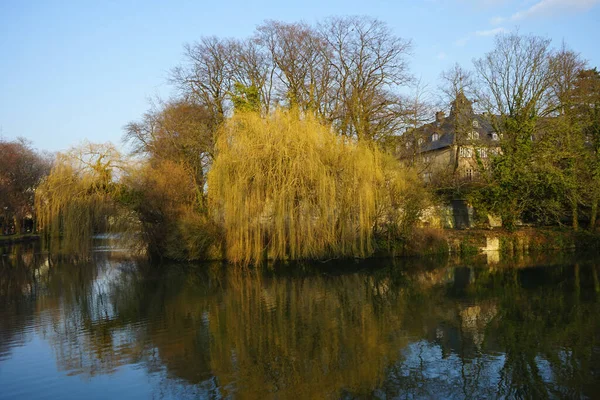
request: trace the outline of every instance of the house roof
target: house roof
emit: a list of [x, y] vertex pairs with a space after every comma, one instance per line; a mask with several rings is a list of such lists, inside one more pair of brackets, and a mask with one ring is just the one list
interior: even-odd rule
[[[426, 140], [419, 148], [419, 152], [427, 152], [447, 148], [456, 143], [456, 116], [452, 114], [440, 121], [436, 121], [417, 128], [417, 135]], [[488, 115], [476, 114], [470, 115], [471, 132], [479, 133], [479, 139], [471, 140], [480, 144], [489, 145], [494, 145], [498, 141], [494, 137], [494, 130], [490, 123]], [[437, 133], [438, 140], [433, 140], [433, 135]], [[473, 121], [477, 121], [477, 126], [473, 126]]]

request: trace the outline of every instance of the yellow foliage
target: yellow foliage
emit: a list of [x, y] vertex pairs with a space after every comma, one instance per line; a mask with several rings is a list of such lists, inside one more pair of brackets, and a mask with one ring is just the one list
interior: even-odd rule
[[125, 219], [115, 217], [118, 212], [114, 200], [120, 189], [115, 180], [115, 176], [122, 167], [120, 155], [111, 144], [99, 145], [87, 143], [66, 153], [59, 153], [49, 175], [36, 190], [35, 206], [37, 211], [38, 225], [48, 237], [61, 238], [61, 250], [70, 254], [88, 251], [94, 231], [110, 231], [113, 226], [118, 233], [124, 230], [123, 226], [115, 227], [116, 223]]
[[218, 233], [215, 226], [199, 208], [197, 197], [197, 188], [193, 178], [183, 164], [168, 160], [156, 160], [145, 164], [140, 168], [131, 172], [126, 181], [126, 186], [131, 190], [130, 205], [136, 213], [142, 224], [142, 232], [151, 253], [172, 259], [185, 260], [205, 259], [215, 257], [217, 250], [213, 248], [213, 243], [218, 242]]
[[392, 194], [404, 190], [403, 174], [397, 162], [371, 144], [355, 141], [335, 135], [330, 128], [320, 123], [311, 115], [300, 116], [297, 111], [280, 111], [264, 118], [254, 113], [239, 113], [224, 124], [216, 143], [216, 158], [208, 177], [209, 204], [214, 216], [224, 229], [227, 257], [230, 261], [247, 263], [264, 259], [316, 259], [330, 257], [364, 257], [373, 253], [373, 233], [379, 219], [392, 204]]

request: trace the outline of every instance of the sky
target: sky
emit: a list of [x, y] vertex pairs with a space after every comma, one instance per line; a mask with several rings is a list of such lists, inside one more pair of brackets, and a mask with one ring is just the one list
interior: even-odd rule
[[45, 1], [0, 0], [0, 137], [9, 140], [24, 136], [39, 150], [62, 151], [87, 139], [92, 142], [112, 142], [120, 146], [124, 125], [140, 118], [149, 107], [151, 98], [167, 98], [175, 92], [167, 81], [170, 70], [183, 60], [183, 45], [210, 36], [243, 38], [250, 36], [258, 25], [267, 20], [316, 22], [330, 16], [367, 15], [385, 21], [396, 36], [413, 40], [413, 50], [409, 59], [411, 72], [433, 92], [439, 84], [439, 73], [457, 63], [470, 68], [473, 60], [492, 50], [494, 34], [516, 30], [550, 38], [557, 48], [563, 41], [593, 66], [600, 67], [600, 48], [596, 42], [600, 37], [600, 0], [392, 0], [388, 1], [326, 0], [281, 1], [261, 0], [196, 1], [189, 0], [155, 1], [151, 0], [89, 1], [85, 0]]

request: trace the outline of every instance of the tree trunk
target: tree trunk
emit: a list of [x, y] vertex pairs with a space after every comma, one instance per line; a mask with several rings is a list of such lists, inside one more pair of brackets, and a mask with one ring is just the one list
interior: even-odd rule
[[598, 196], [596, 195], [595, 194], [592, 200], [591, 210], [590, 223], [589, 228], [590, 232], [595, 232], [596, 227], [596, 223], [598, 211]]
[[20, 234], [21, 233], [21, 229], [20, 218], [14, 215], [13, 220], [15, 232], [16, 234]]
[[579, 227], [578, 218], [578, 206], [577, 201], [573, 201], [571, 202], [572, 210], [572, 227], [574, 231], [578, 231]]
[[453, 166], [452, 179], [454, 194], [456, 195], [459, 191], [459, 185], [460, 187], [459, 181], [458, 170], [459, 166], [460, 146], [456, 144], [454, 155]]
[[579, 264], [575, 264], [574, 269], [574, 277], [575, 291], [577, 298], [577, 300], [579, 300], [580, 292], [580, 278], [581, 280], [580, 273], [580, 268]]

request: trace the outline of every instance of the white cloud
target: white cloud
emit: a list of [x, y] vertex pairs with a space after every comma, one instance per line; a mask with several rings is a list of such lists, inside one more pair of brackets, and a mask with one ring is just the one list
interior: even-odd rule
[[498, 24], [509, 20], [514, 22], [529, 18], [542, 17], [548, 17], [568, 13], [572, 14], [587, 11], [599, 3], [600, 3], [600, 0], [540, 0], [528, 8], [517, 12], [511, 15], [510, 18], [499, 17], [499, 16], [492, 18], [491, 23], [494, 24]]
[[492, 8], [500, 6], [510, 1], [511, 0], [458, 0], [459, 4], [460, 3], [466, 4], [465, 3], [472, 8], [479, 9]]
[[494, 17], [490, 20], [491, 24], [496, 25], [500, 24], [506, 21], [506, 18], [497, 16], [495, 17]]
[[467, 44], [470, 39], [470, 37], [469, 36], [456, 40], [454, 43], [454, 45], [459, 47], [463, 47]]
[[503, 33], [505, 33], [508, 31], [503, 27], [497, 27], [499, 28], [495, 28], [487, 30], [476, 31], [475, 34], [477, 36], [492, 36]]
[[477, 37], [483, 37], [492, 36], [503, 33], [509, 32], [510, 31], [503, 27], [493, 28], [494, 29], [476, 31], [466, 36], [455, 41], [454, 45], [458, 47], [464, 47], [472, 38]]

